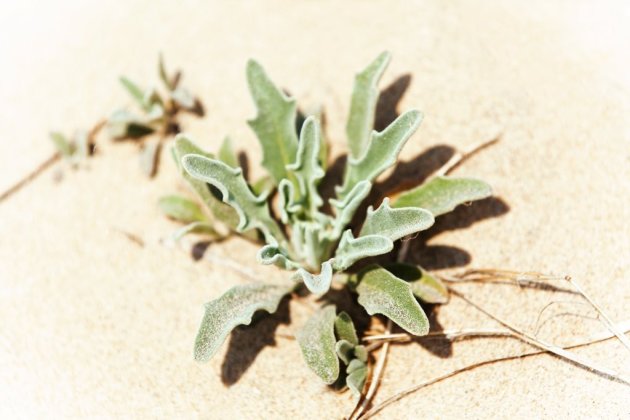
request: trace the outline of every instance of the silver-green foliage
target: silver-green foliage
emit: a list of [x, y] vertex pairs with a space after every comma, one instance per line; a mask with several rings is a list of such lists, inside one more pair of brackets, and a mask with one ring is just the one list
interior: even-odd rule
[[[174, 156], [185, 178], [206, 205], [208, 217], [239, 233], [257, 230], [265, 241], [257, 257], [261, 264], [273, 264], [288, 271], [285, 281], [288, 287], [237, 286], [218, 299], [209, 303], [195, 346], [196, 359], [206, 360], [213, 354], [232, 328], [240, 324], [248, 324], [255, 310], [274, 311], [281, 297], [302, 282], [313, 294], [322, 295], [328, 292], [337, 273], [343, 272], [362, 259], [391, 252], [397, 240], [432, 227], [436, 217], [455, 208], [459, 204], [489, 196], [491, 192], [487, 184], [478, 180], [437, 177], [417, 188], [370, 206], [359, 225], [351, 225], [359, 208], [370, 192], [375, 179], [394, 164], [401, 149], [419, 126], [423, 116], [416, 110], [406, 111], [381, 132], [372, 130], [378, 96], [377, 84], [389, 60], [389, 53], [383, 53], [356, 77], [347, 131], [350, 153], [342, 185], [336, 188], [336, 196], [328, 200], [331, 211], [324, 211], [324, 201], [318, 190], [326, 165], [322, 160], [322, 131], [317, 117], [307, 117], [298, 134], [295, 129], [297, 113], [295, 100], [287, 96], [271, 80], [260, 64], [251, 60], [247, 66], [248, 85], [257, 109], [257, 116], [248, 122], [261, 143], [263, 155], [262, 165], [270, 175], [264, 184], [276, 190], [278, 199], [274, 201], [270, 190], [249, 184], [239, 167], [230, 143], [224, 143], [217, 156], [204, 152], [182, 134], [176, 140]], [[399, 264], [390, 268], [372, 265], [349, 278], [346, 285], [358, 295], [358, 302], [368, 314], [383, 314], [411, 334], [423, 335], [428, 332], [429, 322], [417, 299], [432, 303], [444, 303], [447, 299], [446, 290], [438, 280], [418, 267]], [[327, 306], [312, 317], [297, 336], [307, 365], [327, 384], [337, 381], [340, 372], [339, 361], [344, 363], [346, 384], [356, 392], [361, 392], [367, 371], [367, 352], [360, 342], [351, 319], [344, 311], [337, 316], [334, 306]], [[207, 223], [200, 213], [193, 209], [181, 209], [181, 203], [171, 202], [189, 223]]]

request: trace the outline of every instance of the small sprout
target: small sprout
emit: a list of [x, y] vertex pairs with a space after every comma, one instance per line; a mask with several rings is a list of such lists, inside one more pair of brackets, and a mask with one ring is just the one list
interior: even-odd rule
[[[370, 265], [356, 273], [347, 272], [355, 263], [366, 258], [390, 253], [398, 240], [430, 228], [437, 217], [464, 203], [488, 197], [492, 191], [484, 181], [439, 176], [414, 189], [370, 204], [366, 214], [357, 214], [377, 178], [395, 164], [399, 153], [422, 122], [422, 114], [417, 110], [406, 111], [380, 132], [373, 130], [378, 92], [377, 85], [391, 57], [384, 52], [356, 77], [346, 132], [350, 152], [342, 184], [337, 186], [334, 198], [320, 196], [320, 184], [325, 177], [326, 147], [319, 119], [311, 115], [298, 121], [296, 101], [276, 86], [258, 62], [250, 60], [247, 65], [247, 82], [258, 114], [248, 122], [262, 145], [262, 165], [269, 175], [250, 185], [239, 165], [230, 140], [226, 139], [216, 155], [204, 151], [183, 134], [176, 137], [173, 155], [180, 172], [204, 206], [204, 213], [195, 204], [170, 198], [160, 202], [168, 215], [184, 222], [227, 227], [230, 231], [262, 242], [257, 257], [258, 262], [285, 270], [283, 286], [238, 286], [208, 305], [195, 346], [197, 360], [209, 360], [235, 325], [249, 323], [255, 310], [275, 311], [280, 299], [302, 283], [313, 294], [325, 295], [333, 285], [347, 288], [357, 296], [357, 301], [369, 315], [381, 314], [411, 334], [421, 336], [429, 332], [429, 321], [418, 299], [430, 303], [445, 303], [448, 299], [447, 288], [422, 268], [405, 264], [389, 265]], [[326, 384], [346, 383], [353, 392], [360, 393], [366, 381], [368, 354], [349, 315], [330, 305], [316, 312], [296, 334], [305, 362]], [[162, 80], [171, 87], [177, 84], [161, 69]], [[201, 221], [201, 213], [210, 215]]]
[[87, 132], [79, 131], [74, 137], [70, 138], [58, 132], [51, 132], [50, 136], [55, 148], [60, 155], [74, 166], [78, 165], [82, 161], [86, 159], [93, 154], [93, 142], [91, 141], [91, 137]]
[[[114, 111], [107, 120], [107, 130], [112, 139], [129, 139], [142, 141], [141, 166], [144, 172], [151, 177], [155, 175], [159, 161], [160, 142], [167, 136], [180, 132], [178, 118], [180, 110], [202, 116], [204, 112], [200, 101], [187, 90], [180, 85], [181, 73], [177, 72], [171, 76], [167, 73], [161, 54], [158, 67], [159, 77], [163, 85], [163, 90], [152, 86], [143, 87], [125, 76], [120, 78], [121, 84], [133, 100], [137, 108], [134, 112], [123, 108]], [[159, 138], [152, 140], [144, 140], [151, 134], [158, 134]]]

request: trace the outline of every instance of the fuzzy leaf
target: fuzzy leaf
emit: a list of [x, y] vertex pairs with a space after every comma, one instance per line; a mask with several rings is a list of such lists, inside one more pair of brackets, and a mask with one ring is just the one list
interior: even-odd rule
[[377, 85], [391, 58], [390, 52], [383, 52], [371, 63], [362, 71], [356, 75], [353, 89], [349, 116], [346, 128], [348, 143], [350, 150], [350, 156], [355, 159], [361, 158], [367, 147], [374, 124], [376, 107], [379, 95]]
[[302, 127], [295, 163], [288, 165], [287, 170], [292, 171], [297, 178], [300, 196], [299, 201], [301, 201], [311, 217], [313, 217], [318, 213], [318, 209], [323, 203], [318, 191], [317, 186], [325, 174], [319, 163], [319, 154], [321, 138], [319, 123], [314, 117], [308, 117]]
[[159, 199], [158, 204], [159, 208], [164, 214], [173, 219], [185, 223], [190, 223], [200, 221], [206, 221], [207, 218], [197, 203], [184, 197], [173, 195], [165, 196]]
[[174, 90], [176, 86], [175, 79], [170, 79], [166, 70], [166, 67], [164, 61], [162, 53], [159, 54], [158, 69], [159, 75], [161, 80], [164, 84], [166, 88], [170, 91]]
[[301, 348], [302, 353], [307, 365], [327, 384], [331, 384], [339, 377], [339, 361], [336, 354], [335, 347], [336, 343], [334, 333], [335, 307], [331, 305], [325, 307], [311, 317], [300, 331], [296, 335], [297, 340]]
[[296, 278], [300, 277], [310, 292], [314, 294], [321, 295], [327, 292], [330, 288], [332, 282], [333, 268], [330, 261], [327, 261], [323, 263], [322, 262], [320, 274], [316, 275], [310, 273], [303, 268], [299, 268], [293, 276]]
[[346, 365], [350, 363], [354, 355], [354, 345], [346, 340], [342, 340], [337, 341], [335, 346], [335, 350], [338, 356]]
[[381, 314], [389, 318], [406, 331], [417, 336], [427, 335], [429, 328], [429, 322], [424, 312], [413, 295], [409, 283], [396, 277], [384, 268], [377, 266], [370, 266], [359, 275], [359, 284], [356, 289], [359, 295], [358, 301], [370, 315]]
[[129, 138], [140, 138], [155, 131], [155, 129], [152, 125], [164, 115], [160, 113], [161, 106], [160, 108], [157, 104], [153, 111], [145, 117], [141, 117], [124, 110], [120, 110], [114, 111], [110, 117], [108, 118], [107, 125], [108, 132], [111, 137], [116, 139]]
[[286, 167], [295, 161], [298, 142], [295, 127], [295, 123], [297, 114], [295, 100], [286, 96], [281, 90], [277, 88], [269, 78], [260, 64], [251, 59], [247, 64], [247, 77], [250, 92], [257, 108], [258, 113], [256, 117], [248, 122], [256, 134], [262, 146], [263, 156], [262, 164], [274, 179], [276, 186], [283, 178], [289, 178]]
[[381, 255], [391, 251], [393, 248], [393, 242], [387, 237], [379, 235], [366, 235], [355, 239], [350, 228], [344, 232], [337, 249], [334, 260], [334, 268], [339, 271], [343, 271], [359, 260], [367, 257]]
[[389, 206], [389, 199], [385, 198], [377, 210], [373, 210], [372, 205], [368, 208], [366, 220], [360, 232], [360, 236], [373, 235], [379, 235], [384, 236], [394, 241], [403, 237], [419, 231], [428, 229], [434, 222], [433, 214], [423, 209], [409, 207], [393, 209]]
[[180, 86], [176, 88], [171, 92], [171, 96], [172, 100], [176, 103], [182, 108], [189, 110], [194, 109], [196, 104], [195, 99], [191, 93], [186, 89]]
[[364, 387], [367, 375], [367, 368], [366, 364], [358, 359], [355, 359], [350, 362], [346, 371], [348, 375], [346, 378], [346, 382], [348, 386], [352, 391], [356, 395], [360, 395]]
[[368, 195], [371, 189], [372, 184], [368, 181], [360, 181], [353, 187], [352, 191], [341, 200], [329, 199], [330, 203], [333, 208], [335, 208], [336, 216], [332, 223], [333, 223], [333, 232], [331, 236], [333, 238], [338, 238], [347, 224], [351, 221], [356, 211], [363, 201]]
[[172, 240], [176, 242], [180, 240], [183, 237], [191, 233], [204, 234], [212, 236], [217, 238], [221, 236], [214, 228], [210, 223], [201, 221], [196, 221], [188, 224], [175, 231], [172, 236]]
[[275, 265], [284, 269], [297, 269], [301, 267], [301, 265], [291, 260], [287, 253], [276, 245], [274, 244], [269, 244], [260, 249], [257, 254], [257, 258], [258, 262], [264, 265]]
[[294, 200], [295, 195], [295, 189], [294, 184], [287, 179], [284, 179], [279, 182], [278, 188], [280, 216], [283, 223], [288, 224], [292, 218], [292, 215], [299, 213], [303, 209], [302, 205], [298, 203]]
[[75, 152], [75, 148], [71, 141], [70, 141], [62, 134], [58, 132], [50, 132], [50, 137], [55, 147], [60, 154], [65, 158], [71, 158]]
[[486, 182], [471, 178], [454, 178], [443, 176], [438, 176], [416, 188], [402, 193], [394, 200], [393, 207], [420, 207], [428, 210], [436, 217], [454, 210], [458, 205], [469, 202], [486, 198], [492, 195], [492, 189]]
[[144, 142], [141, 151], [140, 156], [140, 166], [142, 170], [147, 176], [152, 177], [156, 174], [159, 162], [159, 157], [161, 149], [161, 141], [155, 138], [151, 138]]
[[149, 110], [145, 102], [145, 92], [136, 84], [125, 76], [121, 76], [119, 79], [121, 83], [125, 89], [130, 95], [138, 104], [142, 109]]
[[235, 168], [240, 166], [238, 160], [236, 153], [234, 152], [232, 142], [230, 137], [225, 137], [217, 155], [218, 159], [230, 167]]
[[276, 311], [282, 298], [293, 289], [294, 285], [273, 285], [257, 283], [257, 284], [242, 285], [234, 287], [217, 299], [207, 303], [204, 316], [196, 339], [194, 352], [196, 361], [207, 361], [215, 354], [232, 329], [239, 325], [249, 325], [255, 312], [261, 310], [271, 313]]
[[354, 353], [355, 357], [365, 363], [367, 362], [368, 357], [368, 353], [366, 347], [362, 345], [356, 345], [354, 349]]
[[349, 158], [343, 186], [336, 188], [338, 197], [343, 197], [350, 192], [357, 183], [363, 180], [372, 181], [383, 172], [395, 163], [398, 155], [404, 144], [416, 130], [419, 126], [422, 119], [422, 114], [418, 111], [413, 110], [405, 112], [380, 133], [373, 131], [365, 153], [360, 159]]
[[348, 375], [346, 378], [346, 383], [352, 392], [356, 395], [360, 395], [363, 390], [363, 386], [365, 385], [365, 380], [367, 377], [367, 365], [363, 362], [358, 359], [355, 359], [350, 362], [346, 371]]
[[249, 188], [242, 174], [241, 168], [232, 168], [220, 161], [199, 155], [191, 154], [182, 157], [182, 164], [184, 168], [191, 176], [214, 186], [221, 192], [224, 202], [232, 206], [238, 214], [240, 220], [236, 230], [240, 232], [255, 228], [261, 229], [268, 243], [284, 242], [284, 235], [275, 221], [271, 216], [265, 197], [256, 197]]
[[251, 184], [252, 191], [257, 195], [262, 195], [269, 196], [274, 189], [275, 185], [271, 177], [267, 175], [260, 178], [255, 181]]
[[344, 340], [349, 342], [354, 345], [358, 345], [359, 341], [356, 332], [353, 322], [350, 316], [345, 311], [341, 311], [335, 320], [335, 329], [336, 335], [339, 340]]
[[405, 281], [409, 282], [413, 294], [418, 298], [427, 303], [434, 304], [442, 304], [447, 303], [449, 299], [449, 295], [447, 287], [437, 278], [431, 275], [427, 270], [423, 269], [419, 266], [401, 263], [388, 264], [385, 268], [395, 276]]
[[197, 194], [209, 209], [214, 217], [224, 223], [232, 229], [236, 229], [239, 222], [239, 217], [235, 210], [227, 204], [223, 203], [220, 197], [220, 193], [216, 190], [217, 194], [213, 194], [210, 184], [192, 177], [182, 166], [181, 161], [183, 157], [188, 154], [192, 154], [201, 155], [209, 158], [213, 158], [212, 154], [208, 153], [192, 142], [189, 138], [180, 133], [175, 139], [175, 144], [173, 150], [174, 158], [179, 169], [182, 175]]
[[295, 220], [292, 226], [291, 240], [294, 250], [309, 266], [314, 267], [319, 266], [321, 261], [327, 258], [329, 254], [331, 246], [335, 244], [324, 234], [322, 234], [322, 224], [317, 222]]

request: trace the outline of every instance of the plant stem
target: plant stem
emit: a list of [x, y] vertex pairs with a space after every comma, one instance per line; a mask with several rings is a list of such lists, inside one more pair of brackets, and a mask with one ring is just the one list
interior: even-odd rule
[[[384, 371], [385, 363], [389, 348], [389, 342], [385, 342], [379, 354], [377, 362], [374, 368], [370, 385], [363, 399], [360, 399], [358, 405], [350, 416], [350, 420], [354, 420], [359, 419], [368, 407], [373, 399]], [[385, 330], [386, 335], [390, 333], [393, 325], [392, 321], [388, 318]]]
[[[411, 394], [429, 386], [468, 371], [484, 366], [496, 363], [535, 356], [549, 353], [545, 350], [538, 350], [518, 354], [490, 359], [462, 367], [418, 384], [400, 392], [387, 399], [364, 414], [362, 419], [366, 420], [381, 411], [386, 407], [398, 401]], [[603, 332], [592, 337], [565, 347], [565, 349], [571, 349], [586, 346], [611, 339], [615, 336], [611, 333]], [[626, 332], [630, 331], [630, 321], [615, 325], [617, 329], [621, 328]]]
[[457, 152], [439, 169], [434, 174], [431, 178], [446, 175], [472, 156], [482, 150], [496, 143], [500, 140], [502, 134], [500, 133], [489, 140], [487, 140], [475, 143], [462, 151], [463, 152]]
[[566, 350], [561, 347], [540, 340], [510, 324], [502, 319], [486, 310], [482, 307], [469, 299], [465, 295], [450, 287], [449, 288], [450, 292], [489, 317], [513, 332], [515, 337], [533, 346], [554, 354], [564, 359], [572, 362], [595, 373], [616, 381], [630, 385], [630, 379], [611, 369], [597, 365], [593, 362], [586, 358]]
[[0, 202], [2, 202], [23, 188], [44, 172], [47, 169], [60, 159], [61, 155], [59, 152], [55, 152], [42, 162], [32, 171], [7, 190], [0, 195]]

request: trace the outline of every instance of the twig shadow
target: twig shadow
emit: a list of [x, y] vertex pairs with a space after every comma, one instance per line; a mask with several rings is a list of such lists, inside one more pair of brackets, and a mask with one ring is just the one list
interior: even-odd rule
[[270, 315], [266, 313], [257, 313], [255, 321], [249, 326], [240, 326], [233, 330], [231, 334], [227, 353], [221, 367], [221, 379], [224, 385], [230, 386], [236, 383], [245, 373], [253, 363], [258, 355], [266, 346], [276, 346], [275, 333], [277, 327], [281, 324], [290, 324], [289, 300], [286, 296], [281, 302], [277, 310], [274, 314]]

